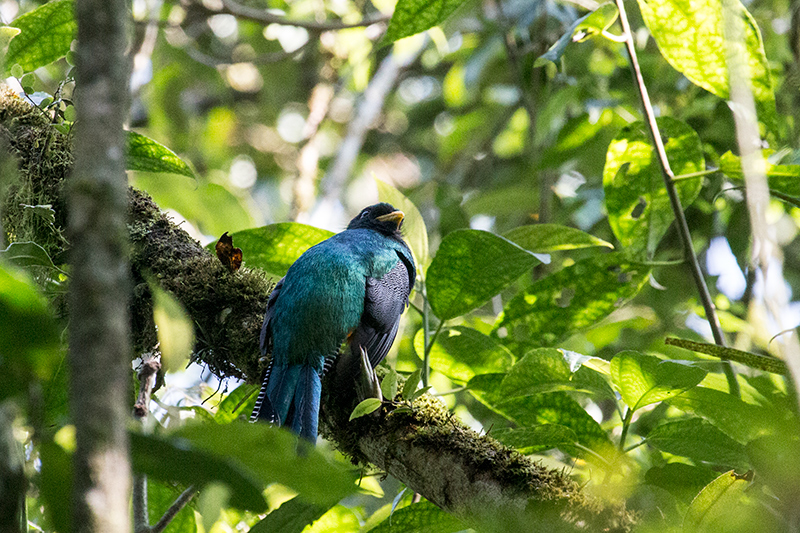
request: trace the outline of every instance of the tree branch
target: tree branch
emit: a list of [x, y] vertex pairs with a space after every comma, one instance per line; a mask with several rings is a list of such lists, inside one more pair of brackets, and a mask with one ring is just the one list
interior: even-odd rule
[[[671, 168], [644, 80], [640, 69], [630, 26], [625, 9], [623, 0], [615, 0], [619, 12], [625, 45], [629, 55], [631, 69], [651, 136], [672, 208], [686, 259], [688, 263], [716, 344], [725, 347], [725, 338], [715, 308], [696, 255], [693, 249], [691, 235], [674, 181], [675, 176]], [[731, 394], [739, 396], [739, 387], [735, 372], [729, 361], [723, 361], [722, 365], [725, 372]]]
[[[489, 530], [517, 531], [539, 526], [541, 531], [629, 531], [633, 518], [621, 504], [607, 504], [585, 494], [577, 484], [559, 470], [551, 470], [535, 464], [512, 449], [467, 428], [436, 399], [428, 395], [416, 401], [414, 413], [391, 413], [385, 409], [377, 416], [348, 421], [354, 399], [351, 395], [333, 395], [328, 377], [324, 383], [321, 426], [325, 435], [339, 448], [358, 460], [374, 463], [433, 502], [456, 515]], [[237, 376], [255, 382], [261, 373], [257, 340], [270, 285], [261, 271], [243, 269], [233, 274], [184, 232], [173, 224], [143, 192], [129, 191], [129, 229], [134, 277], [140, 280], [134, 291], [134, 345], [154, 346], [152, 324], [145, 319], [151, 311], [148, 286], [142, 279], [145, 271], [180, 300], [197, 326], [196, 358], [209, 366], [218, 376]], [[26, 179], [59, 180], [70, 171], [70, 165], [61, 165], [57, 178], [39, 173], [54, 168], [48, 158], [36, 166], [25, 163], [25, 157], [40, 157], [40, 134], [31, 131], [52, 126], [41, 121], [23, 130], [25, 119], [19, 117], [19, 99], [4, 102], [0, 90], [0, 130], [21, 160]], [[41, 182], [36, 189], [46, 196], [25, 199], [27, 204], [52, 203], [58, 206], [59, 185]], [[68, 151], [69, 141], [58, 134], [51, 146]], [[12, 216], [5, 221], [9, 230], [20, 220]], [[47, 240], [46, 227], [38, 238]], [[56, 159], [65, 160], [63, 152]]]
[[369, 18], [353, 23], [349, 23], [338, 21], [321, 22], [293, 20], [281, 15], [270, 12], [266, 10], [253, 8], [238, 3], [231, 0], [221, 0], [224, 7], [223, 12], [244, 19], [264, 24], [279, 24], [299, 27], [316, 32], [330, 31], [369, 26], [373, 24], [386, 22], [392, 17], [387, 15], [380, 15]]

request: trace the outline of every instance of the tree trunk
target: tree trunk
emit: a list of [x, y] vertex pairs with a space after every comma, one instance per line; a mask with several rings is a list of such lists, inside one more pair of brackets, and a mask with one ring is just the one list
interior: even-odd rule
[[131, 531], [129, 504], [131, 479], [126, 424], [129, 414], [130, 352], [128, 306], [130, 283], [126, 219], [127, 203], [123, 123], [128, 109], [128, 70], [125, 58], [128, 11], [125, 0], [77, 0], [76, 17], [78, 25], [75, 156], [74, 172], [68, 183], [68, 233], [72, 270], [68, 303], [70, 311], [69, 335], [70, 403], [76, 430], [76, 450], [74, 456], [73, 513], [73, 531], [123, 533]]

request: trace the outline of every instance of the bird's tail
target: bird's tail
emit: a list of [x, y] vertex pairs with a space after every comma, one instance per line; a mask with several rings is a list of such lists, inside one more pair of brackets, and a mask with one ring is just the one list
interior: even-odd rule
[[295, 433], [312, 442], [316, 442], [321, 388], [320, 375], [316, 369], [308, 365], [292, 365], [286, 366], [269, 367], [250, 421], [260, 419], [281, 426], [287, 426]]

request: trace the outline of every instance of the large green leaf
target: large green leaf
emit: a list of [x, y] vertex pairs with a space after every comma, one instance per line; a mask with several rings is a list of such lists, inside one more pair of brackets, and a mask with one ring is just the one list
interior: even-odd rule
[[392, 42], [418, 33], [440, 24], [460, 6], [466, 0], [399, 0], [396, 5], [386, 33], [382, 42]]
[[277, 532], [286, 533], [300, 533], [310, 524], [317, 520], [328, 510], [329, 506], [311, 503], [305, 501], [299, 496], [285, 502], [278, 508], [269, 513], [265, 518], [254, 525], [249, 529], [249, 533], [273, 533]]
[[[800, 165], [793, 165], [773, 164], [768, 161], [769, 152], [765, 151], [763, 160], [765, 164], [763, 171], [767, 178], [769, 188], [782, 194], [794, 197], [800, 197]], [[737, 181], [744, 181], [744, 177], [741, 162], [741, 158], [728, 151], [720, 157], [720, 170], [730, 178]]]
[[[724, 2], [719, 0], [638, 0], [644, 20], [664, 57], [673, 67], [695, 84], [724, 99], [729, 98], [730, 88], [728, 67], [726, 57], [726, 47], [731, 46], [744, 58], [750, 73], [750, 85], [762, 120], [769, 126], [774, 125], [776, 119], [775, 100], [766, 56], [759, 28], [752, 16], [738, 0]], [[732, 12], [725, 16], [740, 17], [744, 26], [744, 43], [726, 43], [723, 10], [733, 8]]]
[[578, 440], [576, 433], [570, 428], [557, 424], [544, 424], [532, 427], [513, 428], [505, 428], [492, 430], [490, 435], [506, 445], [510, 446], [525, 454], [531, 454], [554, 448], [564, 448], [574, 445]]
[[40, 476], [37, 484], [45, 511], [56, 531], [72, 531], [71, 524], [72, 507], [70, 499], [64, 496], [72, 493], [73, 469], [72, 455], [52, 440], [45, 440], [38, 447], [41, 464]]
[[262, 424], [253, 424], [242, 422], [235, 422], [230, 424], [191, 424], [180, 429], [175, 435], [186, 439], [199, 449], [238, 461], [265, 483], [278, 482], [296, 491], [308, 502], [323, 505], [331, 505], [354, 491], [356, 474], [343, 465], [336, 463], [319, 449], [311, 447], [286, 430]]
[[432, 503], [425, 501], [410, 505], [394, 512], [389, 517], [376, 527], [370, 530], [370, 533], [454, 533], [465, 529], [465, 524]]
[[[165, 482], [176, 482], [201, 487], [210, 483], [222, 483], [230, 489], [230, 505], [256, 512], [264, 512], [267, 507], [262, 494], [263, 484], [236, 459], [226, 454], [224, 448], [212, 451], [206, 451], [187, 445], [186, 441], [159, 438], [130, 432], [132, 465], [134, 470]], [[204, 427], [228, 427], [204, 424]]]
[[26, 276], [0, 264], [0, 400], [19, 393], [26, 393], [33, 380], [46, 381], [52, 378], [61, 360], [59, 329], [44, 299]]
[[750, 484], [751, 476], [739, 476], [732, 470], [721, 475], [705, 487], [693, 501], [685, 516], [683, 527], [684, 532], [717, 531], [722, 531], [726, 522], [736, 516], [740, 500], [745, 490]]
[[[500, 372], [508, 370], [513, 362], [513, 356], [506, 347], [497, 342], [497, 340], [478, 331], [464, 326], [458, 326], [441, 331], [432, 347], [429, 355], [431, 368], [459, 382], [467, 382], [476, 374]], [[414, 337], [414, 348], [421, 359], [424, 353], [424, 338], [423, 331], [421, 328]]]
[[554, 224], [534, 224], [515, 228], [503, 234], [503, 237], [529, 251], [539, 253], [548, 253], [557, 251], [570, 250], [590, 247], [603, 246], [614, 249], [612, 244], [575, 228]]
[[656, 357], [632, 351], [624, 351], [616, 355], [611, 362], [611, 376], [614, 384], [619, 391], [626, 404], [634, 411], [644, 406], [671, 398], [678, 395], [700, 383], [707, 374], [705, 370], [695, 367], [670, 361], [664, 361]]
[[167, 173], [172, 173], [194, 178], [195, 174], [188, 165], [178, 156], [168, 148], [154, 140], [133, 131], [127, 131], [127, 151], [126, 170]]
[[243, 383], [228, 394], [219, 405], [215, 414], [214, 420], [219, 423], [229, 423], [244, 415], [248, 418], [252, 410], [258, 395], [259, 385]]
[[539, 261], [531, 253], [503, 238], [485, 231], [465, 229], [455, 231], [445, 236], [428, 270], [426, 284], [428, 297], [433, 311], [440, 319], [445, 320], [464, 314], [482, 305], [511, 284], [525, 272], [530, 270]]
[[411, 249], [415, 260], [417, 269], [422, 272], [427, 266], [429, 259], [429, 248], [427, 230], [424, 220], [415, 204], [396, 188], [380, 180], [376, 180], [378, 195], [380, 200], [391, 204], [396, 208], [404, 212], [405, 216], [403, 223], [402, 232], [405, 240]]
[[[612, 445], [605, 431], [578, 403], [565, 392], [554, 392], [508, 399], [498, 392], [505, 374], [482, 374], [474, 377], [468, 384], [468, 389], [479, 401], [494, 411], [522, 427], [533, 427], [545, 424], [557, 424], [571, 429], [575, 434], [580, 445], [593, 450], [601, 456], [614, 453]], [[561, 449], [574, 455], [591, 458], [591, 454], [587, 455], [580, 448], [564, 445]]]
[[717, 474], [708, 468], [676, 462], [650, 468], [645, 475], [645, 480], [648, 484], [660, 487], [668, 491], [681, 501], [688, 503], [708, 484], [716, 478]]
[[[665, 186], [661, 169], [646, 125], [640, 120], [624, 128], [609, 145], [603, 175], [605, 202], [610, 224], [616, 236], [632, 257], [652, 257], [660, 240], [675, 218]], [[669, 162], [675, 175], [694, 173], [705, 170], [702, 143], [696, 132], [684, 123], [669, 117], [660, 117], [658, 122]], [[701, 190], [703, 177], [678, 181], [676, 185], [683, 208], [692, 203]]]
[[506, 375], [499, 387], [498, 394], [506, 398], [513, 398], [557, 391], [568, 391], [597, 392], [601, 395], [614, 399], [614, 395], [607, 383], [598, 372], [580, 365], [577, 369], [566, 359], [564, 351], [553, 348], [539, 348], [527, 352], [524, 357], [517, 362]]
[[786, 425], [789, 414], [772, 408], [750, 404], [725, 392], [703, 387], [696, 387], [668, 400], [669, 404], [686, 412], [701, 416], [709, 421], [716, 427], [738, 442], [745, 444], [758, 437], [773, 434]]
[[691, 418], [662, 424], [653, 429], [647, 436], [647, 442], [662, 451], [692, 459], [695, 463], [704, 462], [716, 465], [747, 469], [750, 465], [744, 446], [732, 439], [702, 418]]
[[[325, 240], [335, 234], [330, 231], [303, 224], [292, 222], [284, 222], [236, 232], [231, 235], [235, 246], [242, 248], [245, 265], [260, 268], [278, 277], [284, 276], [289, 268], [308, 248]], [[213, 243], [207, 247], [213, 250]]]
[[503, 342], [515, 352], [522, 347], [534, 347], [551, 345], [575, 332], [592, 326], [637, 294], [648, 278], [649, 268], [629, 261], [620, 253], [608, 253], [587, 258], [557, 272], [537, 282], [507, 303], [495, 329], [498, 334], [504, 334]]
[[22, 68], [24, 72], [31, 72], [63, 57], [70, 51], [70, 46], [76, 35], [77, 26], [73, 15], [74, 5], [73, 0], [54, 0], [20, 16], [10, 25], [21, 30], [20, 34], [13, 38], [9, 44], [5, 60], [5, 76], [9, 75], [11, 68], [18, 63]]

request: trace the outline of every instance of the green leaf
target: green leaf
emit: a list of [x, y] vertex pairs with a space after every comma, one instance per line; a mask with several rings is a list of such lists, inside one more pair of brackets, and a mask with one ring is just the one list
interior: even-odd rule
[[185, 368], [194, 346], [194, 324], [181, 303], [170, 293], [160, 288], [157, 283], [151, 283], [150, 287], [153, 297], [153, 318], [157, 328], [157, 335], [159, 343], [159, 348], [162, 354], [162, 365], [166, 371], [177, 371]]
[[577, 331], [591, 327], [638, 293], [649, 277], [649, 268], [629, 261], [620, 253], [608, 253], [587, 258], [538, 281], [508, 302], [495, 327], [495, 332], [503, 336], [501, 341], [515, 353], [524, 347], [534, 347], [551, 345]]
[[226, 485], [216, 482], [212, 482], [202, 488], [199, 495], [196, 500], [197, 507], [202, 519], [202, 523], [204, 531], [209, 531], [217, 521], [222, 512], [223, 508], [228, 507], [230, 492]]
[[[768, 157], [771, 154], [765, 150], [763, 160], [766, 166], [762, 170], [767, 177], [769, 189], [793, 197], [800, 197], [800, 165], [793, 165], [773, 164], [769, 162]], [[741, 158], [733, 154], [729, 151], [722, 155], [720, 159], [720, 171], [732, 179], [743, 183], [744, 177], [741, 164]]]
[[50, 204], [33, 205], [21, 204], [24, 210], [28, 211], [28, 210], [47, 224], [53, 226], [55, 225], [55, 210], [52, 209], [52, 205]]
[[418, 269], [422, 272], [428, 266], [429, 258], [429, 249], [427, 229], [424, 220], [415, 204], [396, 188], [380, 180], [376, 180], [379, 199], [392, 205], [405, 213], [405, 217], [403, 221], [402, 232], [405, 240], [411, 249]]
[[11, 40], [18, 35], [21, 31], [20, 29], [8, 26], [0, 26], [0, 68], [4, 68], [4, 61], [8, 46]]
[[[179, 482], [187, 485], [194, 484], [200, 487], [213, 482], [225, 484], [231, 491], [230, 504], [236, 507], [262, 513], [268, 508], [262, 496], [263, 485], [233, 457], [227, 456], [223, 448], [214, 453], [187, 446], [185, 442], [172, 439], [168, 440], [131, 432], [130, 437], [132, 463], [134, 470], [165, 482]], [[227, 427], [203, 424], [203, 428]]]
[[398, 0], [383, 41], [387, 43], [422, 32], [432, 27], [440, 24], [466, 0]]
[[27, 277], [13, 269], [0, 266], [0, 369], [0, 401], [15, 394], [28, 394], [30, 385], [35, 381], [46, 382], [53, 378], [62, 359], [60, 340], [60, 329], [50, 311], [47, 303]]
[[795, 497], [797, 488], [800, 484], [800, 464], [797, 460], [800, 455], [800, 441], [797, 434], [792, 434], [797, 424], [790, 424], [786, 433], [782, 434], [757, 438], [747, 444], [746, 450], [756, 472], [760, 477], [781, 500], [790, 501]]
[[60, 446], [51, 440], [44, 440], [39, 447], [39, 451], [41, 462], [41, 472], [38, 486], [46, 514], [57, 531], [72, 531], [71, 525], [72, 507], [70, 498], [64, 496], [72, 493], [73, 467], [72, 454], [66, 451]]
[[[674, 215], [665, 186], [661, 169], [646, 125], [640, 120], [624, 128], [609, 145], [603, 175], [606, 208], [609, 216], [609, 222], [616, 236], [632, 257], [651, 258], [662, 237], [674, 220]], [[696, 132], [684, 123], [669, 117], [660, 117], [658, 122], [668, 159], [675, 175], [694, 173], [705, 170], [702, 143]], [[703, 177], [678, 181], [676, 185], [682, 206], [686, 208], [693, 202], [702, 188]]]
[[683, 532], [718, 531], [724, 529], [724, 525], [729, 518], [736, 515], [736, 511], [745, 489], [749, 486], [752, 475], [739, 476], [733, 470], [721, 475], [705, 487], [692, 502], [685, 516], [683, 527]]
[[[177, 498], [182, 491], [165, 483], [160, 482], [155, 479], [148, 479], [147, 484], [148, 515], [150, 524], [156, 524]], [[169, 523], [163, 533], [196, 533], [197, 529], [194, 512], [191, 505], [187, 505], [180, 510]]]
[[257, 385], [243, 383], [228, 394], [218, 406], [214, 419], [218, 423], [224, 424], [232, 422], [244, 414], [248, 419], [257, 398], [260, 387]]
[[398, 379], [397, 374], [393, 369], [389, 369], [389, 370], [384, 377], [381, 383], [381, 391], [385, 399], [389, 401], [393, 401], [397, 393], [398, 387]]
[[195, 178], [195, 174], [184, 161], [168, 148], [154, 140], [133, 131], [127, 131], [127, 151], [126, 169], [131, 170], [148, 172], [171, 173]]
[[278, 508], [269, 513], [265, 518], [254, 525], [249, 529], [249, 533], [273, 533], [277, 532], [286, 533], [300, 533], [310, 524], [316, 521], [328, 510], [330, 506], [316, 504], [310, 503], [297, 496], [285, 502]]
[[[254, 268], [261, 268], [271, 274], [280, 277], [284, 276], [289, 268], [308, 248], [325, 240], [335, 234], [330, 231], [294, 222], [284, 222], [236, 232], [231, 235], [236, 246], [242, 248], [244, 260], [248, 267]], [[206, 247], [213, 252], [214, 242]]]
[[612, 244], [575, 228], [553, 224], [534, 224], [515, 228], [503, 234], [503, 237], [529, 251], [539, 253], [548, 253], [557, 251], [577, 249], [600, 246], [614, 249]]
[[686, 412], [701, 416], [738, 442], [745, 444], [754, 439], [761, 436], [775, 434], [785, 423], [785, 414], [776, 409], [747, 403], [725, 392], [704, 387], [696, 387], [668, 400], [669, 404]]
[[705, 370], [695, 367], [670, 361], [663, 361], [656, 357], [643, 354], [633, 351], [622, 351], [611, 360], [611, 376], [614, 384], [619, 391], [626, 404], [634, 411], [644, 406], [666, 400], [678, 395], [700, 383], [707, 374]]
[[506, 445], [517, 449], [520, 453], [527, 454], [539, 453], [548, 449], [569, 447], [575, 444], [578, 440], [576, 433], [570, 428], [557, 424], [544, 424], [539, 426], [509, 429], [511, 428], [498, 429], [491, 431], [490, 435]]
[[4, 260], [18, 267], [23, 268], [34, 266], [42, 266], [52, 268], [57, 268], [44, 248], [34, 242], [28, 241], [24, 242], [16, 242], [12, 243], [4, 250], [0, 250], [0, 260]]
[[370, 530], [370, 533], [453, 533], [464, 530], [466, 525], [450, 514], [442, 510], [432, 503], [426, 501], [413, 504], [398, 510], [376, 527]]
[[[755, 98], [760, 117], [771, 129], [776, 120], [775, 97], [773, 92], [768, 63], [759, 29], [753, 17], [738, 0], [723, 2], [716, 0], [638, 0], [642, 15], [662, 54], [670, 65], [695, 84], [724, 99], [729, 99], [729, 75], [726, 57], [726, 46], [735, 46], [749, 68], [751, 89]], [[741, 17], [744, 27], [744, 43], [726, 43], [723, 10], [731, 8], [735, 11], [726, 16]]]
[[306, 500], [312, 503], [327, 505], [338, 501], [356, 490], [355, 481], [356, 475], [349, 467], [335, 462], [332, 456], [312, 446], [286, 430], [263, 424], [252, 424], [244, 422], [235, 422], [230, 424], [189, 424], [177, 431], [175, 437], [187, 439], [198, 449], [240, 462], [265, 484], [278, 482], [296, 491]]
[[662, 424], [653, 429], [647, 436], [647, 442], [662, 451], [681, 456], [687, 457], [697, 464], [701, 462], [743, 469], [749, 468], [749, 461], [743, 445], [732, 439], [702, 418], [691, 418]]
[[485, 231], [465, 229], [452, 232], [444, 237], [427, 273], [426, 289], [430, 304], [434, 312], [440, 319], [445, 320], [464, 314], [482, 305], [511, 284], [525, 272], [530, 270], [538, 261], [532, 254], [503, 238]]
[[582, 42], [591, 37], [601, 34], [615, 22], [619, 14], [614, 2], [605, 2], [594, 11], [576, 20], [558, 40], [543, 54], [535, 60], [534, 67], [539, 67], [549, 62], [558, 63], [570, 42]]
[[367, 415], [375, 411], [380, 408], [382, 404], [382, 400], [377, 398], [367, 398], [359, 403], [353, 410], [348, 420], [353, 420], [360, 417]]
[[[596, 452], [602, 456], [616, 453], [605, 431], [583, 408], [579, 403], [564, 392], [554, 392], [508, 399], [498, 392], [504, 376], [503, 374], [483, 374], [474, 377], [468, 384], [470, 393], [492, 410], [522, 427], [533, 427], [545, 424], [556, 424], [567, 427], [575, 432], [579, 444]], [[575, 456], [592, 459], [592, 455], [574, 446], [563, 446], [562, 450]]]
[[54, 0], [18, 17], [11, 25], [21, 30], [20, 34], [10, 41], [5, 59], [5, 76], [9, 75], [11, 69], [15, 64], [19, 64], [25, 72], [31, 72], [63, 57], [69, 52], [72, 41], [75, 40], [77, 27], [73, 14], [74, 4], [72, 0]]
[[668, 491], [681, 501], [688, 504], [703, 488], [717, 477], [716, 473], [707, 468], [676, 462], [650, 468], [645, 475], [645, 482]]
[[[490, 373], [507, 371], [513, 363], [513, 356], [509, 350], [495, 339], [476, 330], [463, 326], [458, 326], [442, 330], [431, 348], [429, 355], [430, 364], [432, 368], [452, 379], [464, 383], [477, 374]], [[424, 353], [424, 333], [421, 328], [414, 337], [414, 349], [421, 359]]]
[[418, 369], [410, 374], [406, 380], [403, 387], [402, 396], [403, 400], [409, 401], [413, 396], [417, 389], [421, 376], [421, 369]]

